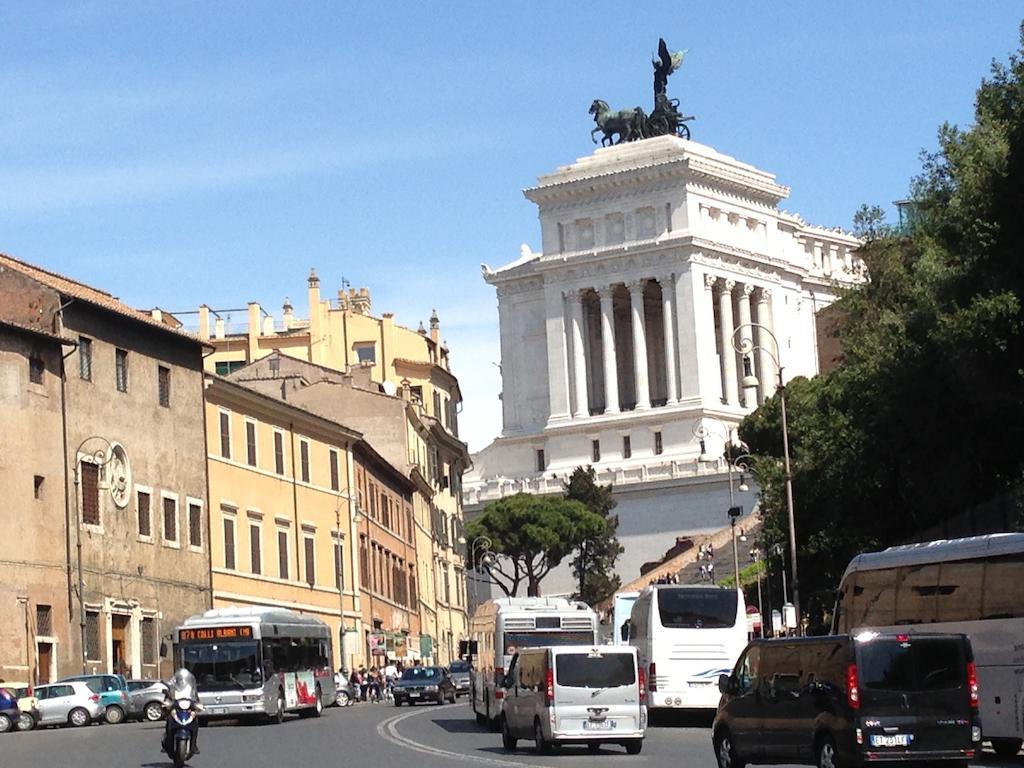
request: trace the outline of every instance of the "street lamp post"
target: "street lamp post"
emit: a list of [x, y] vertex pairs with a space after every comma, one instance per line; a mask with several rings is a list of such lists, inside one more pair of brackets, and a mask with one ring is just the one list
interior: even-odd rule
[[762, 565], [763, 559], [759, 549], [753, 548], [750, 553], [752, 558], [757, 565], [757, 582], [758, 604], [758, 609], [761, 620], [760, 629], [760, 636], [764, 637], [764, 622], [765, 620], [763, 608], [762, 589], [761, 581], [763, 576], [763, 569]]
[[[473, 572], [478, 575], [481, 571], [481, 564], [486, 567], [490, 564], [494, 556], [491, 539], [485, 535], [480, 535], [473, 540], [470, 546], [470, 552], [473, 565]], [[478, 586], [479, 576], [475, 575], [473, 579], [473, 595], [474, 609], [478, 604]], [[465, 544], [466, 540], [461, 538], [460, 543]], [[479, 549], [480, 556], [476, 555]]]
[[[752, 371], [750, 355], [754, 350], [760, 350], [772, 359], [777, 371], [783, 439], [785, 482], [786, 490], [793, 596], [798, 632], [800, 627], [800, 607], [798, 587], [797, 555], [794, 508], [785, 393], [785, 386], [780, 358], [780, 347], [777, 339], [772, 331], [761, 323], [744, 323], [735, 329], [731, 340], [733, 348], [743, 356], [744, 375], [741, 382], [745, 389], [758, 387], [759, 381]], [[775, 352], [752, 341], [743, 334], [746, 329], [756, 329], [770, 337], [775, 347]]]
[[[736, 518], [740, 515], [741, 511], [736, 505], [733, 478], [734, 469], [743, 472], [750, 471], [747, 465], [739, 463], [741, 459], [753, 457], [745, 455], [735, 459], [726, 454], [728, 469], [728, 480], [730, 504], [728, 512], [730, 523], [734, 565], [734, 573], [735, 585], [737, 589], [741, 589], [737, 539], [735, 531]], [[699, 461], [708, 461], [705, 440], [712, 432], [704, 425], [702, 421], [698, 421], [693, 430], [693, 435], [699, 439], [700, 449]], [[731, 434], [722, 434], [723, 439], [726, 445], [731, 444]], [[747, 490], [742, 484], [739, 490], [743, 491]]]
[[[362, 517], [359, 508], [357, 499], [350, 494], [339, 492], [337, 494], [339, 501], [336, 505], [336, 528], [335, 555], [336, 579], [339, 595], [339, 633], [340, 653], [342, 665], [347, 668], [348, 662], [344, 606], [344, 589], [345, 585], [341, 543], [342, 539], [341, 520], [341, 499], [345, 499], [354, 511], [351, 517], [351, 525], [352, 529], [361, 522]], [[351, 545], [355, 547], [355, 536]]]
[[[82, 674], [87, 674], [87, 626], [84, 602], [84, 576], [82, 556], [83, 548], [81, 530], [83, 522], [80, 494], [82, 458], [88, 456], [91, 463], [101, 470], [114, 458], [113, 443], [97, 434], [86, 438], [80, 443], [74, 455], [75, 462], [74, 477], [76, 517], [75, 521], [76, 533], [77, 580], [77, 597], [79, 617], [81, 664]], [[98, 442], [103, 446], [88, 453], [83, 450], [90, 442]], [[101, 481], [100, 485], [101, 489], [106, 481]]]

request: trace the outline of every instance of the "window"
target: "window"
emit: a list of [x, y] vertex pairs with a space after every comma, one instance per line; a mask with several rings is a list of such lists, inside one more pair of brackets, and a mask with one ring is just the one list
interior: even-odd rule
[[434, 418], [440, 420], [441, 416], [441, 397], [439, 392], [435, 391], [432, 393], [433, 407], [433, 414]]
[[284, 435], [279, 431], [274, 431], [274, 438], [275, 464], [275, 472], [279, 475], [284, 475], [285, 471], [284, 464]]
[[137, 491], [137, 504], [138, 532], [139, 536], [148, 537], [152, 537], [151, 522], [151, 497], [150, 493], [142, 491]]
[[331, 449], [330, 452], [330, 475], [331, 489], [334, 491], [340, 491], [339, 468], [339, 455], [337, 450]]
[[85, 644], [85, 655], [88, 660], [100, 660], [101, 656], [99, 630], [99, 613], [96, 611], [86, 611]]
[[189, 546], [199, 548], [202, 546], [202, 508], [200, 504], [189, 501], [188, 508], [189, 536]]
[[631, 458], [632, 453], [631, 448], [631, 439], [629, 435], [623, 436], [622, 453], [623, 459]]
[[233, 517], [223, 517], [223, 524], [224, 546], [224, 568], [231, 570], [235, 570], [236, 566], [235, 545], [235, 521]]
[[300, 440], [300, 455], [301, 477], [302, 482], [310, 483], [309, 443], [305, 440]]
[[256, 426], [255, 422], [246, 419], [245, 423], [246, 433], [247, 457], [247, 463], [253, 467], [257, 466]]
[[52, 606], [44, 604], [37, 604], [36, 609], [36, 634], [44, 636], [53, 636], [52, 610]]
[[79, 344], [78, 349], [80, 369], [80, 379], [87, 381], [92, 381], [92, 340], [85, 337], [79, 337]]
[[226, 376], [243, 367], [246, 365], [245, 361], [219, 361], [215, 363], [215, 372], [221, 376]]
[[654, 434], [654, 455], [660, 455], [663, 453], [663, 449], [662, 432], [657, 430]]
[[277, 535], [279, 562], [279, 577], [282, 579], [289, 579], [288, 536], [288, 531], [284, 530], [278, 530]]
[[357, 345], [355, 350], [359, 364], [365, 366], [370, 366], [376, 363], [375, 345], [371, 343], [372, 344], [365, 344]]
[[595, 463], [599, 462], [601, 458], [600, 441], [596, 439], [592, 441], [592, 461]]
[[736, 625], [737, 599], [737, 592], [714, 588], [663, 588], [657, 592], [659, 616], [662, 625], [667, 628], [726, 628]]
[[366, 536], [360, 536], [360, 575], [362, 585], [369, 587], [369, 558], [367, 546], [367, 540]]
[[44, 476], [38, 475], [34, 475], [34, 499], [42, 499], [43, 494]]
[[261, 561], [261, 535], [260, 524], [257, 522], [250, 522], [250, 554], [251, 572], [254, 574], [262, 574]]
[[304, 540], [305, 582], [312, 587], [316, 583], [315, 568], [315, 538], [311, 535], [305, 535]]
[[177, 503], [176, 499], [168, 497], [164, 497], [162, 502], [163, 504], [163, 539], [167, 542], [177, 542], [178, 538], [177, 533]]
[[80, 462], [80, 477], [82, 492], [82, 523], [90, 525], [100, 525], [99, 466], [88, 462]]
[[334, 551], [335, 585], [337, 589], [342, 590], [344, 586], [344, 574], [343, 572], [344, 564], [343, 543], [336, 539], [334, 543]]
[[45, 363], [41, 357], [34, 354], [29, 357], [29, 379], [31, 384], [43, 384], [45, 369]]
[[163, 407], [170, 407], [171, 373], [169, 368], [162, 366], [158, 366], [158, 390], [159, 404]]
[[560, 686], [598, 690], [610, 687], [618, 687], [632, 685], [635, 681], [636, 662], [632, 654], [611, 652], [594, 655], [583, 653], [567, 653], [559, 654], [557, 664], [557, 682]]
[[141, 629], [142, 663], [148, 665], [155, 665], [157, 661], [156, 648], [157, 650], [156, 621], [150, 617], [143, 617], [141, 621]]
[[115, 371], [116, 387], [119, 392], [128, 392], [128, 352], [123, 349], [115, 349]]
[[410, 566], [409, 577], [409, 584], [410, 604], [414, 606], [418, 603], [418, 596], [415, 572], [414, 566]]
[[220, 453], [223, 458], [230, 459], [231, 455], [230, 415], [227, 411], [220, 411], [219, 415], [220, 437]]
[[546, 469], [546, 465], [545, 452], [543, 449], [536, 449], [536, 468], [538, 472], [542, 472]]

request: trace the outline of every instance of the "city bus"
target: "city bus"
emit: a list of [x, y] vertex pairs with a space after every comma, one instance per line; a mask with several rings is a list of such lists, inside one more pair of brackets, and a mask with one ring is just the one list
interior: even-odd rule
[[902, 631], [954, 632], [967, 634], [971, 640], [980, 688], [980, 714], [985, 736], [1000, 757], [1017, 755], [1024, 738], [1021, 712], [1024, 707], [1024, 616], [1024, 533], [1006, 533], [899, 546], [854, 557], [844, 574], [837, 595], [832, 628], [833, 634], [851, 634], [865, 628]]
[[287, 712], [296, 712], [303, 716], [319, 717], [324, 707], [335, 703], [336, 691], [330, 667], [332, 655], [331, 633], [328, 626], [316, 618], [277, 608], [229, 607], [211, 610], [189, 618], [176, 630], [175, 665], [189, 670], [195, 675], [200, 700], [204, 706], [203, 717], [267, 717], [279, 723]]
[[529, 647], [583, 645], [593, 646], [598, 643], [598, 618], [596, 613], [584, 603], [560, 598], [506, 598], [488, 600], [476, 609], [469, 626], [471, 646], [475, 648], [471, 676], [471, 701], [478, 723], [496, 725], [499, 721], [504, 694], [503, 679], [513, 656], [518, 650]]
[[638, 656], [647, 673], [648, 709], [665, 708], [715, 710], [719, 702], [718, 675], [730, 673], [748, 641], [746, 615], [742, 592], [735, 588], [692, 585], [651, 585], [643, 590], [632, 607], [628, 644], [637, 648]]

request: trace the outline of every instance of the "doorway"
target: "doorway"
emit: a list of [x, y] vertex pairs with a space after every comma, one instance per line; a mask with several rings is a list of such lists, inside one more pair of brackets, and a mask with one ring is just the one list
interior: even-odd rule
[[131, 667], [128, 657], [127, 636], [130, 616], [113, 614], [111, 618], [111, 630], [112, 652], [111, 660], [113, 672], [127, 675]]
[[46, 642], [37, 642], [37, 685], [43, 685], [51, 682], [51, 668], [53, 656], [53, 644]]

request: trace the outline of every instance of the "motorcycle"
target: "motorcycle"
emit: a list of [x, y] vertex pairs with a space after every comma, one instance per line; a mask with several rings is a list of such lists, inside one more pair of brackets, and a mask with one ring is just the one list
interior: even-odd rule
[[190, 756], [192, 731], [190, 727], [197, 716], [191, 699], [185, 698], [178, 698], [172, 703], [169, 718], [167, 741], [165, 748], [169, 756], [173, 761], [175, 768], [182, 768]]

